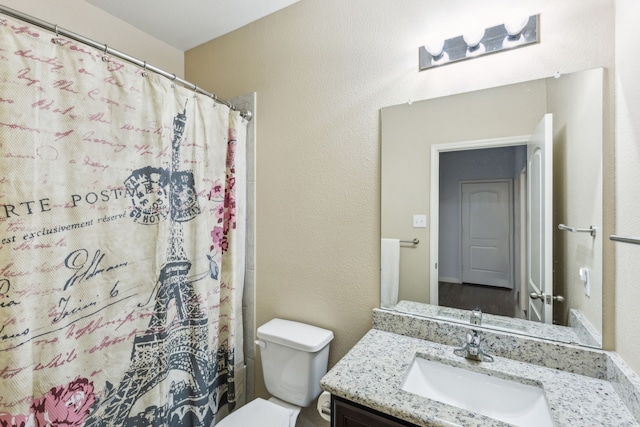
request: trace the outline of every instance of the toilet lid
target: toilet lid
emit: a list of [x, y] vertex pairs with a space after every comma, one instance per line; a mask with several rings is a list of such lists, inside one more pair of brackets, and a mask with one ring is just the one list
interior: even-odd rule
[[290, 411], [276, 404], [260, 398], [259, 397], [233, 412], [226, 417], [217, 424], [218, 427], [249, 427], [253, 426], [268, 427], [289, 427], [290, 423]]

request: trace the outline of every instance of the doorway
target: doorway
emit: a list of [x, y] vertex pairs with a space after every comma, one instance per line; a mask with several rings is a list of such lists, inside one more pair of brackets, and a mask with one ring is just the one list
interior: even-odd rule
[[[437, 264], [432, 266], [431, 286], [432, 304], [472, 310], [478, 304], [487, 307], [482, 311], [513, 317], [524, 317], [517, 300], [521, 292], [520, 266], [522, 261], [521, 240], [523, 223], [520, 215], [525, 209], [519, 196], [522, 169], [526, 167], [527, 154], [526, 143], [528, 136], [467, 142], [432, 147], [432, 191], [435, 186], [437, 191], [431, 193], [431, 235], [432, 253], [438, 253]], [[493, 238], [501, 234], [499, 243]], [[491, 203], [501, 199], [499, 204]]]

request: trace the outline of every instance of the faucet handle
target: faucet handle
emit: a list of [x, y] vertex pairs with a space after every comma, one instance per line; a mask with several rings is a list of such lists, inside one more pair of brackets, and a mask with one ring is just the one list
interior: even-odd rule
[[481, 331], [473, 329], [466, 333], [466, 344], [461, 348], [454, 349], [454, 354], [458, 356], [477, 361], [491, 362], [495, 361], [493, 357], [485, 353], [481, 348]]
[[474, 329], [467, 333], [466, 337], [467, 341], [467, 344], [471, 347], [479, 347], [481, 342], [481, 332], [477, 330]]
[[486, 362], [494, 362], [494, 357], [486, 353], [480, 349], [479, 354], [481, 361]]
[[467, 350], [467, 346], [466, 346], [459, 348], [455, 348], [453, 351], [454, 354], [460, 357], [464, 357], [463, 358], [467, 357], [468, 352]]
[[481, 347], [481, 343], [482, 339], [481, 335], [481, 331], [473, 329], [472, 328], [471, 333], [467, 333], [467, 337], [469, 348], [474, 348], [475, 350], [474, 354], [478, 360], [486, 362], [493, 362], [494, 358], [490, 355], [484, 352]]

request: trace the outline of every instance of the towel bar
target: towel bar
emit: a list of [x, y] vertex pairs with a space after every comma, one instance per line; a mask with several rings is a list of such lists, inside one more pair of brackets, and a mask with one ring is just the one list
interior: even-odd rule
[[636, 237], [626, 237], [615, 235], [611, 235], [609, 240], [620, 242], [635, 244], [640, 244], [640, 238]]
[[557, 229], [573, 232], [585, 232], [590, 233], [590, 235], [595, 237], [596, 235], [596, 227], [594, 226], [590, 226], [589, 229], [580, 229], [573, 227], [568, 226], [563, 224], [559, 224]]
[[400, 240], [400, 243], [407, 243], [415, 245], [418, 245], [420, 241], [419, 240], [418, 238], [414, 238], [413, 240]]

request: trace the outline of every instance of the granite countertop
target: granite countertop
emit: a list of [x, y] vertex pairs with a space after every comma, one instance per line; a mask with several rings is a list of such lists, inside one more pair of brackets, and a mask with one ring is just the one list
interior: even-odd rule
[[[483, 313], [482, 324], [483, 328], [488, 329], [500, 330], [512, 333], [522, 333], [533, 336], [543, 336], [547, 339], [564, 343], [586, 345], [600, 348], [602, 344], [602, 338], [586, 320], [579, 322], [581, 328], [534, 322], [523, 319], [513, 318]], [[430, 317], [450, 321], [456, 321], [468, 325], [470, 311], [409, 301], [401, 301], [392, 309], [397, 312]], [[576, 322], [584, 317], [576, 310], [571, 310], [570, 314]]]
[[461, 366], [471, 370], [501, 377], [521, 377], [526, 382], [537, 382], [544, 388], [555, 426], [639, 426], [609, 381], [495, 356], [495, 362], [475, 362], [454, 355], [451, 346], [383, 331], [372, 329], [321, 379], [321, 388], [332, 394], [420, 426], [504, 426], [508, 424], [459, 408], [404, 391], [401, 387], [405, 375], [417, 353], [456, 366]]

